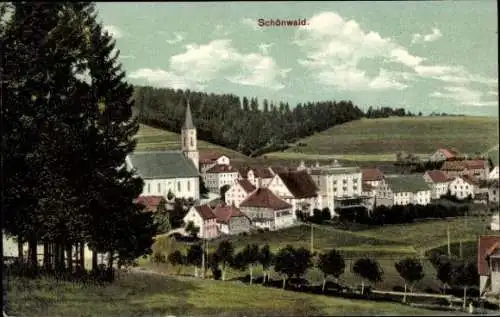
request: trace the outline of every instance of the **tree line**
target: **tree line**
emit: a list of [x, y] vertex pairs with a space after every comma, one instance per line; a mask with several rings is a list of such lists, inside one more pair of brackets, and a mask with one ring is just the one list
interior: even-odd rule
[[417, 219], [443, 218], [462, 216], [466, 216], [469, 210], [469, 205], [456, 206], [454, 205], [446, 206], [442, 204], [417, 205], [409, 204], [407, 205], [394, 205], [390, 207], [382, 205], [376, 206], [370, 211], [364, 207], [357, 207], [345, 209], [340, 208], [335, 211], [339, 214], [339, 220], [342, 221], [355, 222], [363, 224], [376, 225], [413, 223]]
[[[409, 111], [407, 111], [403, 108], [380, 107], [375, 108], [371, 106], [370, 106], [366, 112], [365, 117], [368, 118], [387, 118], [392, 116], [403, 117], [413, 117], [416, 115]], [[422, 116], [422, 112], [419, 112], [418, 116]]]
[[195, 125], [198, 131], [198, 137], [203, 140], [242, 152], [247, 155], [256, 156], [267, 152], [285, 149], [288, 145], [299, 139], [327, 129], [333, 126], [362, 118], [365, 113], [350, 101], [330, 101], [299, 103], [292, 109], [288, 102], [275, 102], [264, 99], [260, 103], [258, 98], [239, 97], [232, 94], [211, 94], [199, 92], [176, 90], [168, 88], [158, 88], [138, 86], [134, 90], [135, 107], [137, 111], [139, 122], [179, 133], [184, 121], [186, 100], [189, 99]]
[[[139, 123], [132, 115], [132, 101], [133, 87], [124, 81], [125, 75], [118, 60], [119, 52], [115, 53], [115, 42], [97, 21], [95, 6], [89, 2], [71, 3], [67, 2], [47, 3], [12, 2], [0, 4], [0, 46], [3, 56], [1, 65], [2, 119], [2, 194], [3, 232], [18, 240], [20, 261], [25, 262], [30, 275], [39, 273], [37, 246], [43, 244], [43, 268], [48, 271], [65, 272], [84, 270], [85, 246], [92, 250], [92, 271], [98, 270], [98, 253], [108, 253], [107, 269], [132, 262], [140, 256], [149, 253], [157, 229], [150, 214], [143, 211], [144, 206], [133, 202], [142, 191], [144, 181], [125, 167], [125, 157], [135, 149], [134, 136], [139, 128]], [[23, 254], [23, 243], [29, 244], [27, 258]]]
[[[255, 268], [260, 267], [262, 271], [261, 284], [272, 287], [271, 271], [276, 272], [281, 280], [281, 288], [300, 288], [308, 283], [305, 277], [309, 269], [316, 268], [322, 273], [321, 293], [332, 287], [339, 289], [341, 277], [347, 269], [344, 258], [340, 252], [334, 249], [314, 253], [302, 247], [296, 248], [290, 245], [284, 247], [273, 253], [268, 245], [247, 244], [244, 248], [237, 252], [229, 240], [222, 240], [212, 253], [207, 254], [201, 243], [192, 244], [187, 250], [185, 254], [179, 250], [169, 253], [167, 257], [160, 252], [155, 252], [152, 259], [158, 264], [167, 262], [176, 267], [189, 266], [194, 267], [194, 277], [200, 277], [200, 269], [204, 273], [203, 266], [210, 269], [214, 279], [226, 280], [226, 273], [228, 268], [248, 272], [248, 283], [252, 284], [256, 279], [253, 272]], [[467, 296], [467, 290], [476, 286], [478, 282], [477, 268], [474, 262], [461, 261], [447, 262], [442, 258], [431, 258], [432, 263], [453, 263], [448, 267], [444, 268], [445, 264], [436, 264], [437, 270], [436, 278], [442, 282], [444, 294], [447, 287], [458, 287], [464, 290], [464, 306]], [[372, 258], [364, 257], [356, 260], [350, 269], [360, 280], [361, 287], [359, 290], [361, 295], [365, 295], [370, 286], [383, 280], [384, 272], [378, 261]], [[405, 302], [408, 290], [412, 293], [415, 284], [423, 279], [425, 275], [422, 262], [417, 258], [411, 256], [399, 260], [394, 263], [394, 267], [404, 282], [404, 289], [403, 302]], [[206, 278], [206, 274], [202, 273], [201, 277]]]

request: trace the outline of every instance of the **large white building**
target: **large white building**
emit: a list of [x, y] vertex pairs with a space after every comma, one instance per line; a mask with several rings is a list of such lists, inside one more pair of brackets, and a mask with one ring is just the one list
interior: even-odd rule
[[410, 204], [417, 205], [426, 205], [430, 203], [431, 199], [431, 189], [421, 175], [400, 175], [396, 176], [386, 176], [385, 179], [378, 189], [376, 198], [377, 204], [386, 206], [401, 205], [406, 205]]
[[463, 200], [469, 198], [469, 197], [474, 198], [477, 189], [478, 183], [473, 179], [465, 175], [460, 177], [455, 177], [449, 184], [449, 191], [452, 196], [459, 200]]
[[207, 185], [208, 190], [215, 193], [219, 193], [221, 188], [226, 185], [232, 185], [239, 175], [238, 171], [230, 165], [222, 164], [216, 164], [208, 169], [203, 173], [203, 177], [206, 187]]
[[310, 172], [312, 178], [318, 189], [319, 199], [322, 205], [321, 208], [328, 208], [334, 216], [335, 214], [335, 209], [346, 207], [352, 205], [362, 205], [362, 175], [360, 167], [344, 167], [336, 165], [322, 166], [315, 165], [315, 167], [311, 167]]
[[431, 188], [431, 199], [438, 199], [443, 196], [447, 194], [449, 185], [452, 179], [448, 178], [446, 174], [439, 170], [435, 170], [431, 171], [427, 171], [423, 176], [423, 177], [426, 182]]
[[165, 151], [143, 152], [135, 152], [127, 156], [126, 163], [129, 169], [136, 169], [138, 174], [144, 181], [144, 186], [142, 196], [160, 195], [166, 197], [170, 191], [177, 198], [181, 198], [199, 200], [199, 154], [197, 148], [197, 136], [196, 129], [192, 121], [192, 117], [189, 102], [187, 105], [185, 121], [181, 131], [181, 151]]

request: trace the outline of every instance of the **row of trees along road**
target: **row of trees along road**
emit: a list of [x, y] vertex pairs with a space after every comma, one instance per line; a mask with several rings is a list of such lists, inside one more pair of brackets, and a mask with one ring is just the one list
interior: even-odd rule
[[89, 2], [61, 2], [49, 3], [13, 2], [0, 4], [0, 50], [3, 56], [1, 66], [2, 118], [2, 197], [3, 229], [7, 235], [16, 237], [22, 250], [21, 243], [29, 243], [28, 264], [31, 272], [38, 272], [37, 245], [43, 244], [44, 250], [43, 266], [48, 270], [69, 271], [84, 267], [84, 244], [88, 245], [94, 255], [92, 261], [93, 269], [97, 268], [97, 252], [110, 254], [108, 267], [114, 263], [125, 264], [149, 252], [156, 229], [150, 214], [142, 212], [143, 207], [132, 202], [142, 191], [143, 181], [124, 167], [125, 157], [136, 147], [133, 138], [140, 125], [132, 116], [132, 101], [133, 88], [125, 82], [114, 41], [97, 20], [94, 5]]
[[[231, 267], [237, 270], [249, 272], [249, 281], [251, 285], [254, 279], [253, 269], [259, 265], [262, 269], [263, 275], [262, 284], [268, 283], [271, 268], [283, 278], [283, 289], [287, 287], [287, 282], [293, 278], [300, 279], [304, 277], [308, 269], [315, 267], [323, 274], [322, 290], [325, 291], [327, 282], [331, 277], [338, 284], [340, 276], [345, 273], [346, 265], [341, 253], [334, 249], [319, 253], [312, 253], [304, 248], [295, 248], [289, 245], [278, 250], [276, 254], [272, 253], [268, 244], [261, 246], [254, 244], [249, 244], [237, 253], [229, 240], [222, 240], [213, 253], [206, 255], [207, 261], [206, 265], [212, 270], [213, 277], [217, 279], [221, 276], [224, 281], [227, 268]], [[477, 269], [473, 262], [453, 261], [445, 257], [436, 257], [432, 260], [437, 270], [436, 278], [442, 282], [446, 294], [446, 287], [451, 285], [462, 288], [464, 292], [464, 308], [465, 306], [467, 289], [477, 285], [478, 280]], [[153, 259], [158, 264], [166, 261], [175, 266], [188, 265], [194, 267], [196, 277], [200, 268], [203, 272], [203, 248], [201, 244], [192, 244], [185, 255], [181, 251], [177, 250], [169, 254], [166, 259], [161, 253], [155, 253]], [[415, 284], [424, 278], [424, 269], [420, 260], [413, 257], [408, 257], [395, 262], [394, 266], [404, 283], [404, 291], [403, 302], [406, 302], [408, 288], [412, 292]], [[361, 278], [361, 293], [365, 294], [365, 282], [373, 283], [382, 282], [384, 275], [383, 269], [375, 259], [369, 258], [360, 258], [354, 262], [351, 271]]]

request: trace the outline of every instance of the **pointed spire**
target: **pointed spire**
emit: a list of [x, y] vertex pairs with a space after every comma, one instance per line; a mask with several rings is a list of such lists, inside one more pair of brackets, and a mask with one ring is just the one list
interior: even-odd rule
[[183, 129], [195, 129], [195, 127], [193, 123], [191, 111], [190, 107], [189, 98], [186, 98], [187, 102], [186, 112], [184, 126], [183, 124]]

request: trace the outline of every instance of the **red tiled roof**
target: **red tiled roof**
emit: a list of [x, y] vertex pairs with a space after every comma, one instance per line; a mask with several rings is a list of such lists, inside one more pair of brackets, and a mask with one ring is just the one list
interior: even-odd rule
[[199, 155], [199, 162], [205, 164], [213, 163], [219, 158], [224, 155], [222, 154], [210, 151], [201, 151]]
[[318, 188], [309, 174], [305, 171], [293, 171], [295, 172], [278, 173], [278, 175], [288, 189], [290, 191], [294, 198], [307, 198], [316, 197]]
[[478, 243], [478, 256], [477, 258], [478, 264], [477, 264], [479, 275], [484, 276], [489, 275], [490, 271], [489, 270], [489, 266], [487, 260], [487, 256], [494, 251], [493, 247], [497, 244], [500, 244], [500, 236], [480, 236]]
[[259, 167], [257, 168], [252, 169], [255, 175], [255, 177], [267, 179], [265, 178], [272, 178], [273, 176], [272, 172], [267, 168]]
[[443, 167], [442, 165], [441, 170], [450, 171], [463, 171], [466, 167], [464, 162], [462, 161], [446, 161], [443, 163]]
[[487, 161], [481, 160], [466, 160], [468, 161], [464, 161], [465, 166], [469, 169], [484, 169], [486, 166], [485, 162]]
[[195, 209], [201, 217], [205, 220], [216, 218], [216, 217], [213, 212], [209, 205], [205, 204], [204, 205], [194, 206]]
[[373, 186], [365, 182], [362, 182], [362, 191], [365, 192], [371, 191], [375, 188]]
[[241, 177], [245, 179], [248, 177], [248, 173], [251, 169], [251, 168], [247, 166], [243, 166], [238, 169], [238, 170]]
[[236, 169], [229, 165], [215, 164], [217, 165], [215, 165], [206, 171], [206, 173], [238, 173], [238, 171]]
[[430, 171], [427, 171], [426, 173], [431, 179], [434, 183], [442, 183], [450, 181], [450, 179], [446, 174], [439, 170], [434, 170]]
[[223, 223], [227, 222], [233, 217], [246, 217], [246, 215], [237, 208], [234, 206], [217, 206], [213, 211], [213, 212], [217, 218], [218, 223], [219, 222], [223, 222]]
[[237, 181], [244, 190], [248, 193], [249, 193], [255, 190], [256, 187], [249, 181], [246, 179], [239, 179]]
[[466, 182], [472, 185], [478, 185], [480, 184], [479, 180], [471, 176], [467, 175], [463, 175], [461, 178]]
[[365, 168], [361, 170], [362, 172], [362, 181], [379, 181], [383, 179], [384, 178], [384, 174], [377, 168]]
[[438, 149], [437, 151], [441, 152], [445, 157], [447, 159], [451, 159], [455, 157], [458, 153], [454, 150], [448, 149]]
[[155, 211], [158, 206], [164, 197], [162, 196], [140, 196], [133, 202], [138, 203], [139, 203], [145, 206], [145, 208], [149, 211]]
[[276, 210], [287, 209], [292, 207], [290, 204], [278, 197], [267, 188], [258, 188], [243, 201], [240, 205], [240, 207], [249, 207], [266, 208]]

